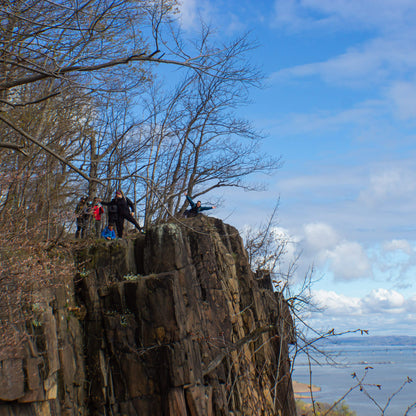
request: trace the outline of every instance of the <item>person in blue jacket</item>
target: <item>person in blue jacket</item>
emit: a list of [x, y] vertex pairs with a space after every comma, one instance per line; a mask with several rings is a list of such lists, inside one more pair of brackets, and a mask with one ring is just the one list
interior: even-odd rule
[[105, 227], [101, 233], [101, 236], [107, 240], [112, 240], [116, 238], [116, 235], [114, 229], [114, 225], [111, 223], [109, 223], [107, 227]]
[[203, 206], [201, 205], [201, 201], [197, 201], [197, 203], [193, 203], [195, 202], [190, 198], [186, 192], [184, 194], [186, 197], [191, 206], [191, 208], [183, 213], [187, 217], [193, 217], [197, 215], [202, 211], [208, 210], [217, 208], [215, 207], [217, 206]]

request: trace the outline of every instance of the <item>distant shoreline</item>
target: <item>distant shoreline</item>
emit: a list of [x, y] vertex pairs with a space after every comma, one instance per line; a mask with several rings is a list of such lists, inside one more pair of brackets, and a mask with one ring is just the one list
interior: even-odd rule
[[397, 346], [414, 346], [416, 343], [416, 336], [403, 335], [393, 336], [389, 335], [385, 336], [379, 335], [359, 335], [355, 336], [348, 336], [336, 338], [329, 338], [323, 339], [318, 342], [321, 345], [338, 345], [348, 343], [348, 344], [365, 345]]
[[311, 385], [304, 383], [303, 383], [295, 381], [292, 382], [295, 398], [307, 398], [306, 394], [310, 395], [311, 391], [313, 393], [321, 391], [321, 389], [319, 386]]
[[[306, 387], [294, 387], [296, 400], [311, 403], [311, 395], [318, 401], [322, 403], [333, 403], [341, 398], [347, 401], [349, 407], [361, 415], [369, 415], [374, 416], [378, 413], [374, 403], [385, 403], [389, 398], [388, 409], [388, 414], [392, 416], [405, 415], [408, 405], [414, 402], [415, 393], [412, 384], [402, 385], [415, 372], [416, 342], [412, 345], [409, 341], [416, 339], [409, 337], [403, 337], [396, 341], [393, 337], [378, 337], [374, 340], [368, 337], [364, 337], [347, 342], [329, 343], [319, 345], [320, 350], [332, 357], [341, 365], [334, 365], [324, 360], [320, 364], [317, 359], [311, 363], [305, 358], [306, 354], [299, 354], [294, 365], [292, 379], [304, 383]], [[357, 388], [345, 395], [352, 387], [357, 386], [357, 378], [366, 377], [365, 383], [369, 385], [368, 392], [372, 399]], [[318, 393], [311, 393], [306, 386], [315, 382], [322, 390]], [[399, 396], [394, 393], [403, 385]], [[314, 374], [311, 379], [311, 370]], [[377, 388], [378, 384], [383, 388]]]

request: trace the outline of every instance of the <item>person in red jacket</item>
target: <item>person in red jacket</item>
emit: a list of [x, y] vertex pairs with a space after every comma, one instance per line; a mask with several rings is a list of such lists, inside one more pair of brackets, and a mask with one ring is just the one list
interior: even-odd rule
[[92, 212], [94, 224], [95, 236], [96, 238], [100, 238], [101, 234], [102, 224], [101, 218], [102, 220], [102, 215], [104, 212], [104, 210], [101, 204], [101, 199], [97, 197], [95, 197], [93, 201], [93, 205]]

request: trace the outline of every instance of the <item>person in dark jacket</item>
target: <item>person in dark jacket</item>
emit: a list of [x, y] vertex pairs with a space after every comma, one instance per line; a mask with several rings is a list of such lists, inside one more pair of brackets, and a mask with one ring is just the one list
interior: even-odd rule
[[136, 228], [140, 231], [142, 230], [136, 219], [132, 216], [131, 212], [134, 212], [134, 205], [132, 201], [128, 198], [124, 196], [121, 190], [118, 190], [115, 197], [109, 202], [101, 201], [102, 205], [108, 206], [108, 222], [115, 223], [118, 237], [122, 238], [123, 234], [124, 224], [125, 219], [134, 224]]
[[184, 194], [186, 197], [191, 206], [191, 208], [183, 213], [187, 217], [193, 217], [197, 215], [202, 211], [208, 210], [217, 208], [214, 206], [201, 206], [201, 201], [197, 201], [197, 203], [194, 203], [192, 199], [190, 198], [186, 192]]
[[75, 238], [80, 238], [78, 237], [85, 238], [86, 236], [86, 231], [88, 223], [88, 209], [87, 200], [85, 197], [81, 197], [79, 202], [76, 206], [75, 211], [77, 230], [76, 228]]

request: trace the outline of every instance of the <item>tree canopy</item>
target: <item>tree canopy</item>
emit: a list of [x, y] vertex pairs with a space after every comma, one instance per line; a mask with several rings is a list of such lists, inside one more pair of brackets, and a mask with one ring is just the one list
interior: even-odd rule
[[[176, 19], [179, 12], [176, 1], [150, 0], [137, 1], [89, 0], [78, 1], [66, 0], [17, 0], [1, 2], [0, 11], [1, 26], [0, 55], [0, 218], [4, 220], [19, 208], [22, 215], [36, 221], [49, 221], [50, 217], [71, 209], [79, 195], [109, 197], [116, 188], [121, 187], [134, 198], [146, 223], [162, 220], [181, 209], [181, 195], [185, 191], [196, 196], [221, 187], [240, 187], [254, 189], [246, 179], [253, 173], [270, 172], [279, 167], [279, 161], [258, 153], [262, 135], [249, 122], [238, 116], [237, 109], [248, 102], [248, 90], [261, 84], [261, 73], [248, 62], [248, 53], [254, 46], [245, 34], [227, 43], [222, 42], [209, 28], [202, 23], [198, 39], [184, 36]], [[47, 237], [57, 233], [48, 224]]]

